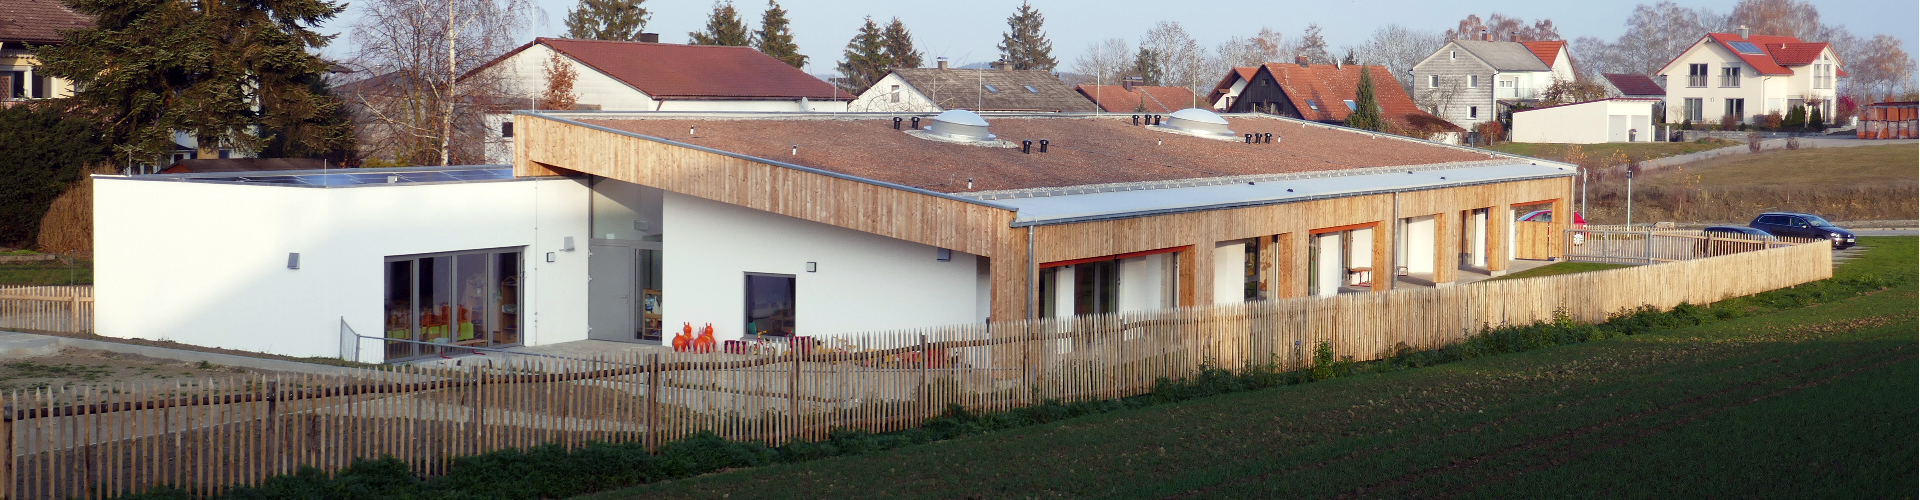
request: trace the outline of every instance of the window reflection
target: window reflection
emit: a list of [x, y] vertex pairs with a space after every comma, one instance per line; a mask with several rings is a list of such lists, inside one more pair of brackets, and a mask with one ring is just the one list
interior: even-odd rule
[[448, 354], [457, 347], [488, 347], [521, 343], [519, 311], [521, 287], [521, 252], [515, 251], [477, 251], [405, 257], [389, 257], [386, 266], [384, 337], [408, 342], [388, 342], [385, 350], [388, 361], [415, 357]]

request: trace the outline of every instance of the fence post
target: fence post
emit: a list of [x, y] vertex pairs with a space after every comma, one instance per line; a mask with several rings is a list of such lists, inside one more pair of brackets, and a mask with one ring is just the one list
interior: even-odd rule
[[1646, 260], [1646, 264], [1651, 265], [1655, 263], [1653, 255], [1654, 247], [1654, 231], [1650, 230], [1645, 233], [1645, 239], [1644, 248], [1645, 246], [1644, 256]]
[[651, 452], [656, 450], [659, 444], [659, 429], [658, 406], [660, 385], [660, 374], [659, 365], [660, 355], [656, 353], [651, 353], [648, 365], [648, 378], [645, 441], [645, 447]]
[[932, 401], [930, 390], [929, 368], [931, 355], [926, 334], [920, 334], [919, 357], [921, 362], [919, 396], [923, 413], [922, 418], [932, 416]]
[[14, 427], [15, 413], [14, 406], [10, 400], [0, 410], [0, 478], [6, 481], [5, 485], [0, 488], [0, 498], [11, 500], [17, 497], [15, 489], [18, 482], [15, 476], [14, 461]]
[[84, 333], [80, 325], [80, 293], [76, 290], [70, 291], [69, 310], [69, 322], [68, 326], [72, 333]]
[[264, 431], [269, 435], [266, 452], [263, 462], [265, 466], [275, 474], [281, 471], [274, 465], [281, 464], [280, 455], [282, 448], [280, 441], [280, 428], [277, 408], [278, 394], [278, 379], [267, 381], [265, 388], [266, 411], [262, 417], [268, 421]]
[[799, 344], [796, 340], [789, 350], [791, 355], [793, 367], [790, 374], [789, 383], [789, 408], [792, 425], [790, 429], [792, 436], [782, 436], [789, 440], [796, 439], [805, 432], [799, 428], [802, 422], [800, 414], [800, 383], [802, 368], [801, 356]]

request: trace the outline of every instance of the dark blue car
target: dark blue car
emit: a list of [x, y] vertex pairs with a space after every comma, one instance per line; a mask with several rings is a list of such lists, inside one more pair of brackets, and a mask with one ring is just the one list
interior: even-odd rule
[[1779, 237], [1815, 238], [1829, 240], [1836, 249], [1848, 248], [1854, 245], [1856, 236], [1852, 232], [1839, 227], [1816, 215], [1801, 213], [1779, 212], [1770, 212], [1759, 215], [1748, 226]]

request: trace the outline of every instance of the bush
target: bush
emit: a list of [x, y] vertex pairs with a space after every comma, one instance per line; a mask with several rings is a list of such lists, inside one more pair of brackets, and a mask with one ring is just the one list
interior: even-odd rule
[[1799, 129], [1804, 127], [1807, 122], [1806, 108], [1803, 106], [1792, 106], [1783, 119], [1781, 125], [1782, 129]]
[[40, 223], [52, 202], [80, 177], [82, 169], [105, 159], [108, 151], [95, 122], [69, 116], [50, 104], [36, 103], [32, 105], [18, 105], [0, 109], [0, 245], [17, 245], [34, 240]]
[[1723, 116], [1719, 122], [1719, 130], [1728, 131], [1733, 131], [1744, 125], [1740, 121], [1740, 116], [1729, 114]]
[[1774, 111], [1764, 115], [1756, 115], [1753, 117], [1754, 127], [1762, 130], [1775, 131], [1780, 130], [1783, 119], [1782, 114], [1778, 111]]
[[1826, 128], [1826, 122], [1823, 117], [1821, 108], [1816, 106], [1812, 110], [1808, 119], [1807, 128], [1817, 131], [1824, 131]]

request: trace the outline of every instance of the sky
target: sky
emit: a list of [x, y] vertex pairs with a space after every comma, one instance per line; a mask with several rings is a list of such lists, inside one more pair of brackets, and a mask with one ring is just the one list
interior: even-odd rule
[[[1205, 47], [1211, 48], [1233, 36], [1249, 36], [1268, 26], [1293, 39], [1310, 23], [1319, 23], [1331, 47], [1363, 43], [1377, 27], [1394, 24], [1439, 32], [1453, 27], [1467, 15], [1497, 12], [1527, 20], [1551, 18], [1565, 39], [1595, 36], [1611, 41], [1622, 33], [1635, 4], [1658, 1], [1481, 0], [1472, 2], [1373, 0], [1334, 0], [1198, 3], [1163, 0], [1032, 0], [1045, 17], [1045, 29], [1063, 71], [1094, 42], [1119, 36], [1134, 42], [1158, 21], [1177, 21]], [[1000, 36], [1006, 29], [1006, 18], [1022, 3], [1018, 0], [853, 2], [833, 0], [783, 0], [799, 48], [811, 58], [805, 70], [814, 74], [831, 74], [846, 45], [869, 15], [881, 23], [898, 16], [911, 32], [929, 67], [937, 57], [945, 56], [956, 65], [997, 59]], [[1920, 3], [1913, 0], [1812, 1], [1820, 11], [1822, 22], [1843, 24], [1863, 40], [1883, 32], [1901, 39], [1910, 54], [1920, 53]], [[645, 31], [661, 34], [661, 42], [686, 44], [689, 32], [702, 29], [713, 6], [710, 0], [648, 0], [642, 5], [653, 13]], [[564, 16], [579, 0], [532, 0], [543, 11], [526, 36], [564, 36]], [[342, 33], [360, 18], [356, 7], [350, 2], [346, 13], [319, 29], [324, 33]], [[755, 30], [766, 5], [763, 0], [736, 0], [735, 5]], [[1682, 5], [1728, 12], [1737, 0], [1676, 0]], [[343, 35], [322, 54], [343, 59], [353, 51], [353, 40]], [[1265, 15], [1244, 15], [1245, 5], [1258, 5]], [[1216, 12], [1202, 6], [1233, 6]]]

